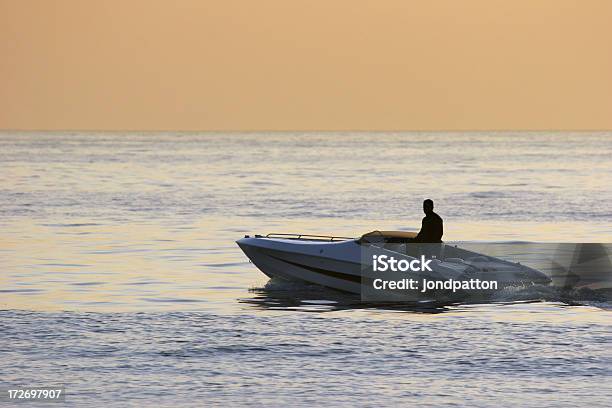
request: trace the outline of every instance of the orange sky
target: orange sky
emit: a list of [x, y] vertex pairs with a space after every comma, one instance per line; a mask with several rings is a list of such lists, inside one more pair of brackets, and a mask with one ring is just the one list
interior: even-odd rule
[[612, 129], [612, 1], [606, 0], [366, 0], [119, 0], [0, 0], [0, 129], [217, 130], [294, 130], [534, 129]]

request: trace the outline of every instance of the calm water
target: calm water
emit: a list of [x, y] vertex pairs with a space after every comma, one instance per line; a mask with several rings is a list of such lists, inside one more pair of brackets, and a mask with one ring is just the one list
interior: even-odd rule
[[270, 282], [242, 254], [233, 241], [248, 233], [297, 232], [355, 236], [372, 229], [409, 229], [419, 227], [422, 198], [432, 197], [446, 224], [446, 240], [585, 242], [612, 242], [612, 133], [572, 133], [232, 134], [147, 134], [13, 133], [0, 133], [0, 364], [0, 384], [66, 384], [69, 404], [115, 405], [157, 403], [163, 406], [216, 404], [317, 405], [385, 404], [505, 406], [609, 406], [612, 392], [612, 302], [605, 298], [563, 297], [548, 288], [487, 304], [430, 305], [409, 309], [360, 304], [355, 299], [313, 287]]

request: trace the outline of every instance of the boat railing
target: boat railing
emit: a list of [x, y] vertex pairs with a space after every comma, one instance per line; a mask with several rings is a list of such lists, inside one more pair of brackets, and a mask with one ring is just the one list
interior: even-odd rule
[[303, 234], [281, 233], [270, 233], [265, 236], [267, 238], [278, 238], [300, 240], [309, 240], [332, 241], [330, 242], [337, 241], [342, 241], [355, 239], [351, 237], [332, 236], [322, 235]]

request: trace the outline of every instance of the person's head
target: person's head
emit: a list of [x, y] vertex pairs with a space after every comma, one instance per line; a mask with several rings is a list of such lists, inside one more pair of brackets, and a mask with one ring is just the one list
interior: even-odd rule
[[432, 200], [430, 199], [426, 199], [423, 203], [423, 210], [425, 214], [429, 214], [429, 213], [433, 212], [434, 206], [434, 204]]

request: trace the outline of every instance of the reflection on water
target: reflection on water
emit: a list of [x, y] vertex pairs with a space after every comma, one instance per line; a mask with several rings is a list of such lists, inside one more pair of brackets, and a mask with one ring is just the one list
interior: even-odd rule
[[595, 290], [588, 288], [562, 288], [549, 286], [535, 285], [524, 287], [507, 288], [499, 291], [492, 297], [483, 299], [478, 296], [466, 297], [456, 302], [442, 302], [434, 300], [427, 300], [416, 302], [378, 302], [362, 301], [360, 295], [347, 293], [315, 285], [305, 283], [284, 281], [279, 279], [271, 279], [263, 287], [250, 289], [250, 296], [243, 297], [238, 299], [240, 303], [252, 306], [257, 309], [276, 311], [280, 310], [321, 313], [325, 312], [354, 311], [362, 310], [367, 311], [416, 313], [436, 314], [447, 312], [455, 313], [464, 310], [474, 311], [473, 307], [489, 305], [532, 304], [537, 308], [537, 304], [543, 302], [549, 302], [573, 306], [594, 306], [612, 310], [612, 288]]
[[315, 285], [271, 279], [264, 287], [251, 289], [252, 296], [239, 299], [240, 302], [258, 308], [270, 310], [282, 310], [308, 312], [325, 312], [359, 310], [372, 310], [420, 313], [443, 313], [451, 304], [446, 305], [428, 301], [409, 303], [405, 302], [393, 303], [394, 302], [377, 303], [361, 301], [360, 295], [347, 293]]

